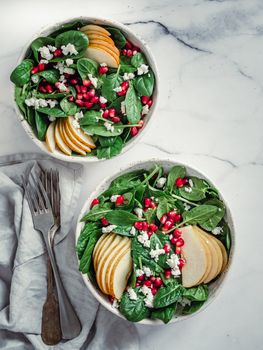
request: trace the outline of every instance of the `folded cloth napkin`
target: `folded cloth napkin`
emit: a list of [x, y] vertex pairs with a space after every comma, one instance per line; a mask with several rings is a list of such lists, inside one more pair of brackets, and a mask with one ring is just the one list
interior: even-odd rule
[[[0, 349], [21, 349], [84, 350], [117, 349], [138, 350], [138, 335], [134, 325], [115, 316], [99, 305], [86, 287], [78, 270], [78, 264], [75, 252], [75, 245], [74, 228], [72, 224], [75, 209], [81, 185], [82, 166], [72, 163], [64, 163], [39, 154], [25, 154], [0, 157]], [[61, 204], [61, 228], [55, 238], [55, 249], [56, 259], [64, 286], [82, 324], [82, 330], [79, 336], [72, 340], [50, 347], [43, 344], [40, 334], [41, 326], [42, 308], [46, 298], [47, 276], [46, 250], [40, 233], [34, 230], [30, 211], [21, 186], [21, 175], [29, 176], [30, 172], [37, 173], [40, 168], [44, 169], [53, 167], [58, 169], [60, 174]]]

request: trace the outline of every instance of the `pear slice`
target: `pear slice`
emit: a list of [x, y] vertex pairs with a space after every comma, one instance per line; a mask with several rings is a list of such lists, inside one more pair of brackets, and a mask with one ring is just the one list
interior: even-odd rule
[[59, 130], [61, 135], [63, 135], [63, 138], [65, 142], [72, 151], [74, 151], [79, 154], [85, 156], [86, 154], [86, 152], [82, 149], [75, 145], [69, 137], [65, 130], [63, 120], [60, 120], [59, 123]]
[[92, 59], [96, 61], [100, 64], [101, 63], [106, 63], [107, 65], [108, 66], [114, 68], [118, 68], [118, 64], [117, 62], [111, 54], [107, 52], [102, 48], [94, 47], [88, 47], [85, 54], [86, 57]]
[[94, 263], [94, 261], [98, 251], [103, 245], [104, 240], [110, 235], [108, 233], [104, 233], [104, 235], [103, 233], [97, 242], [93, 250], [92, 256], [93, 260], [93, 265]]
[[53, 121], [48, 127], [47, 132], [46, 130], [45, 140], [48, 148], [52, 153], [54, 152], [56, 147], [55, 134], [55, 129], [56, 121]]
[[117, 64], [119, 64], [119, 55], [117, 54], [111, 49], [101, 44], [91, 44], [90, 43], [89, 48], [97, 48], [103, 50], [109, 54], [113, 57]]
[[89, 24], [90, 25], [86, 25], [81, 28], [80, 27], [80, 31], [84, 32], [87, 31], [96, 31], [104, 34], [108, 36], [110, 36], [111, 35], [109, 31], [108, 31], [103, 27], [97, 25]]
[[60, 133], [59, 126], [59, 119], [56, 123], [55, 128], [55, 138], [56, 144], [61, 151], [65, 154], [71, 156], [72, 152], [71, 150], [64, 141]]
[[197, 236], [198, 234], [202, 242], [203, 246], [204, 250], [205, 248], [207, 259], [207, 268], [204, 274], [200, 280], [199, 280], [197, 284], [201, 284], [202, 283], [204, 279], [206, 279], [210, 272], [211, 271], [213, 259], [212, 254], [210, 247], [207, 243], [205, 238], [197, 232], [196, 231]]
[[91, 150], [90, 147], [87, 146], [78, 140], [71, 131], [71, 130], [68, 125], [67, 121], [65, 120], [63, 124], [64, 131], [72, 142], [78, 147], [84, 151], [88, 153], [92, 151]]
[[116, 47], [116, 46], [104, 41], [105, 40], [94, 39], [90, 39], [90, 46], [96, 45], [97, 46], [102, 46], [107, 48], [114, 52], [119, 58], [120, 52]]
[[216, 243], [218, 244], [221, 251], [223, 260], [222, 265], [222, 267], [219, 273], [225, 272], [224, 271], [227, 265], [228, 261], [228, 257], [225, 246], [223, 244], [220, 240], [214, 237], [213, 237]]
[[70, 116], [66, 119], [67, 127], [67, 128], [72, 134], [77, 139], [82, 143], [88, 147], [92, 149], [96, 148], [96, 146], [94, 142], [93, 141], [92, 137], [84, 133], [81, 129], [77, 130], [76, 130], [72, 124], [74, 119], [72, 116]]
[[217, 243], [216, 239], [210, 234], [206, 233], [207, 236], [212, 242], [216, 251], [218, 259], [218, 267], [217, 271], [216, 276], [219, 274], [222, 269], [223, 263], [223, 255], [220, 247]]
[[94, 266], [95, 270], [97, 269], [98, 265], [99, 262], [104, 255], [112, 241], [113, 241], [117, 238], [116, 237], [113, 233], [110, 233], [105, 239], [100, 246], [97, 251], [95, 256], [94, 257]]
[[89, 40], [90, 41], [95, 40], [99, 39], [97, 40], [102, 40], [109, 43], [110, 44], [115, 45], [114, 41], [108, 36], [105, 35], [105, 36], [100, 33], [96, 32], [83, 32], [88, 36]]
[[208, 263], [207, 252], [204, 247], [199, 235], [194, 230], [193, 226], [190, 225], [180, 228], [181, 233], [185, 243], [182, 248], [182, 254], [186, 262], [186, 263], [182, 270], [182, 283], [184, 287], [190, 287], [194, 286], [201, 280], [205, 273], [207, 269]]

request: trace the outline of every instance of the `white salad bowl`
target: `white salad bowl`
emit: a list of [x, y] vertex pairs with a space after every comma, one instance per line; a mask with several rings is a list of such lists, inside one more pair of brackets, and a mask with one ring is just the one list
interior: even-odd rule
[[[77, 223], [76, 232], [75, 231], [76, 244], [84, 224], [81, 219], [89, 210], [92, 200], [97, 197], [108, 188], [111, 182], [117, 177], [128, 172], [140, 169], [150, 169], [156, 163], [162, 165], [165, 171], [169, 171], [172, 166], [179, 165], [186, 166], [187, 174], [200, 177], [207, 181], [214, 186], [218, 188], [208, 177], [198, 170], [188, 165], [169, 159], [158, 159], [154, 158], [146, 161], [134, 162], [112, 175], [106, 178], [90, 195], [84, 205], [80, 213]], [[232, 241], [228, 264], [226, 269], [216, 280], [209, 284], [209, 296], [207, 300], [200, 310], [190, 315], [175, 316], [169, 323], [172, 323], [187, 319], [195, 315], [206, 308], [216, 297], [222, 287], [231, 266], [235, 247], [235, 234], [233, 220], [228, 205], [220, 192], [220, 197], [226, 207], [226, 213], [225, 218], [230, 228], [231, 234], [231, 241]], [[107, 296], [100, 291], [91, 281], [86, 274], [82, 274], [83, 280], [90, 291], [99, 302], [107, 309], [114, 314], [124, 319], [126, 318], [115, 308], [111, 304]], [[148, 325], [163, 325], [163, 321], [159, 320], [145, 319], [137, 323]]]
[[[16, 66], [22, 62], [26, 56], [27, 53], [33, 40], [40, 36], [46, 36], [58, 29], [65, 24], [77, 21], [82, 21], [85, 23], [110, 26], [120, 29], [124, 33], [125, 37], [141, 49], [145, 56], [149, 65], [153, 71], [155, 76], [155, 86], [153, 94], [153, 103], [148, 114], [144, 119], [144, 126], [139, 133], [125, 144], [120, 154], [122, 154], [134, 146], [139, 140], [148, 128], [149, 124], [156, 109], [158, 98], [159, 77], [156, 62], [146, 42], [126, 26], [118, 22], [112, 20], [95, 17], [89, 17], [81, 16], [79, 17], [72, 18], [50, 25], [46, 26], [34, 35], [23, 49]], [[99, 159], [96, 157], [67, 156], [60, 151], [56, 149], [54, 153], [50, 152], [45, 142], [38, 139], [35, 134], [32, 128], [25, 119], [14, 100], [14, 107], [22, 126], [27, 134], [40, 149], [53, 157], [64, 161], [86, 163], [96, 162], [106, 160], [104, 159]], [[15, 84], [13, 90], [13, 97], [15, 90]]]

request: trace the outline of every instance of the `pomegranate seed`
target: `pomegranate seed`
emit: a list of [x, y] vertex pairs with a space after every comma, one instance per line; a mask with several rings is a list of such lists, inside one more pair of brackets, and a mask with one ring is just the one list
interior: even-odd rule
[[142, 281], [144, 280], [144, 275], [142, 274], [141, 276], [140, 274], [137, 278], [137, 280]]
[[162, 228], [162, 231], [166, 231], [170, 229], [172, 227], [173, 223], [172, 221], [168, 220], [167, 220]]
[[139, 222], [135, 222], [133, 226], [137, 229], [140, 230], [142, 230], [143, 226], [143, 222], [141, 222], [137, 221]]
[[147, 231], [149, 226], [148, 227], [148, 223], [145, 221], [143, 222], [142, 223], [142, 230]]
[[45, 88], [43, 86], [39, 86], [38, 90], [43, 93], [46, 93], [47, 92]]
[[179, 238], [180, 237], [182, 233], [179, 229], [175, 229], [173, 232], [173, 236], [176, 238]]
[[71, 78], [71, 75], [67, 73], [64, 73], [65, 78], [67, 79]]
[[145, 105], [147, 104], [150, 99], [150, 97], [148, 96], [142, 96], [141, 99], [142, 104]]
[[95, 97], [92, 97], [90, 101], [93, 103], [98, 103], [99, 101], [99, 97], [97, 96], [93, 96]]
[[150, 239], [151, 235], [152, 237], [153, 231], [149, 230], [151, 231], [147, 231], [147, 234]]
[[94, 97], [96, 92], [95, 93], [95, 89], [90, 89], [88, 92], [88, 93], [90, 97]]
[[73, 96], [69, 96], [68, 99], [69, 102], [74, 102], [74, 97]]
[[115, 116], [111, 118], [112, 122], [116, 123], [120, 122], [120, 117], [116, 116]]
[[87, 87], [85, 86], [80, 86], [80, 89], [82, 93], [86, 93], [87, 91]]
[[181, 237], [177, 239], [176, 241], [176, 245], [177, 247], [181, 247], [185, 244], [184, 243], [183, 237], [182, 239]]
[[184, 177], [183, 180], [184, 185], [188, 183], [189, 179], [188, 181], [188, 178]]
[[102, 225], [106, 226], [110, 224], [109, 223], [108, 221], [105, 217], [101, 219], [101, 221]]
[[107, 111], [109, 112], [109, 117], [111, 117], [111, 118], [115, 116], [116, 112], [117, 111], [113, 108], [111, 108]]
[[131, 130], [131, 136], [133, 137], [137, 135], [138, 133], [138, 129], [136, 127], [132, 127]]
[[129, 87], [129, 82], [127, 81], [125, 81], [121, 83], [121, 87], [123, 90], [127, 90]]
[[83, 85], [83, 86], [87, 87], [91, 85], [91, 81], [87, 79], [85, 79], [85, 81], [84, 79], [82, 83]]
[[174, 221], [177, 222], [181, 221], [182, 217], [180, 214], [176, 214]]
[[167, 215], [169, 218], [170, 219], [174, 221], [175, 221], [175, 218], [177, 214], [176, 211], [173, 210], [173, 211], [168, 212]]
[[70, 82], [72, 85], [76, 85], [77, 84], [77, 80], [75, 79], [71, 79]]
[[149, 108], [150, 107], [151, 107], [153, 103], [154, 102], [150, 99], [147, 104]]
[[184, 267], [185, 263], [185, 260], [181, 258], [179, 260], [178, 266], [180, 270]]
[[77, 99], [75, 102], [78, 106], [83, 107], [84, 106], [84, 102], [81, 100]]
[[77, 84], [75, 87], [78, 93], [81, 93], [80, 85]]
[[181, 255], [181, 249], [182, 251], [181, 247], [176, 247], [175, 252], [175, 253], [179, 255], [180, 253]]
[[128, 50], [124, 49], [121, 51], [123, 56], [126, 56], [127, 55], [127, 51]]
[[138, 282], [136, 282], [135, 287], [139, 287], [140, 285], [140, 283]]
[[100, 66], [98, 70], [99, 74], [101, 74], [102, 75], [107, 73], [108, 71], [108, 67], [106, 66]]
[[88, 102], [84, 102], [84, 106], [88, 109], [92, 108], [93, 104], [94, 103]]
[[128, 49], [132, 49], [133, 47], [132, 43], [128, 41], [126, 41], [125, 48]]
[[164, 272], [165, 277], [168, 279], [172, 278], [171, 277], [171, 269], [166, 269]]
[[150, 224], [149, 227], [150, 230], [154, 232], [158, 230], [158, 226], [154, 224]]
[[155, 282], [156, 278], [155, 276], [150, 276], [150, 280], [153, 284]]
[[31, 71], [31, 74], [36, 74], [38, 71], [38, 67], [33, 67]]
[[127, 56], [129, 57], [133, 56], [133, 54], [132, 50], [128, 49], [127, 52]]
[[183, 187], [184, 183], [184, 182], [183, 178], [179, 177], [180, 178], [177, 178], [175, 182], [176, 186], [180, 188], [181, 187]]
[[83, 98], [83, 94], [77, 94], [77, 98], [75, 99], [79, 100], [82, 100]]
[[60, 84], [60, 82], [57, 82], [54, 84], [56, 88], [59, 88]]
[[167, 242], [166, 244], [164, 244], [163, 248], [166, 254], [168, 254], [170, 251], [170, 246]]
[[96, 198], [92, 200], [91, 204], [91, 208], [94, 207], [94, 206], [99, 204], [100, 202], [100, 200]]
[[118, 94], [116, 95], [120, 96], [124, 96], [126, 94], [127, 90], [122, 90], [116, 93]]
[[164, 224], [166, 223], [167, 219], [167, 215], [164, 214], [160, 219], [161, 224], [165, 225]]
[[144, 200], [144, 205], [146, 208], [150, 207], [152, 201], [151, 200], [149, 197], [146, 197]]
[[144, 208], [143, 211], [145, 212], [149, 211], [147, 210], [151, 208], [149, 208]]
[[163, 284], [163, 282], [161, 278], [160, 277], [156, 277], [156, 279], [154, 283], [154, 286], [157, 287], [157, 288], [162, 286]]
[[47, 82], [46, 79], [43, 79], [42, 82], [45, 83]]
[[124, 196], [121, 195], [117, 197], [115, 204], [118, 206], [123, 204], [124, 202]]
[[48, 93], [52, 93], [53, 91], [53, 89], [51, 85], [49, 84], [47, 85], [45, 86], [47, 87], [45, 87]]
[[107, 107], [107, 103], [101, 103], [100, 101], [100, 107], [102, 108], [106, 108]]
[[89, 100], [90, 98], [89, 94], [88, 93], [84, 93], [83, 96], [83, 97], [85, 100]]
[[152, 287], [151, 290], [152, 294], [155, 295], [157, 294], [157, 289], [154, 287]]
[[56, 49], [54, 52], [54, 56], [56, 57], [60, 57], [62, 54], [62, 50], [60, 49]]
[[150, 286], [152, 285], [150, 280], [146, 280], [143, 282], [143, 286], [144, 285], [148, 287], [152, 287]]
[[142, 128], [144, 124], [144, 122], [145, 121], [141, 120], [137, 123], [141, 125], [136, 128]]
[[39, 63], [38, 66], [38, 70], [40, 71], [44, 71], [45, 69], [45, 64], [41, 63]]
[[176, 243], [177, 239], [174, 237], [173, 236], [170, 240], [171, 244], [176, 245]]
[[157, 207], [156, 203], [152, 202], [150, 206], [153, 210], [154, 209]]
[[140, 48], [135, 46], [133, 47], [133, 51], [135, 51], [140, 52]]
[[104, 118], [108, 118], [109, 116], [109, 110], [105, 110], [102, 114], [103, 119]]

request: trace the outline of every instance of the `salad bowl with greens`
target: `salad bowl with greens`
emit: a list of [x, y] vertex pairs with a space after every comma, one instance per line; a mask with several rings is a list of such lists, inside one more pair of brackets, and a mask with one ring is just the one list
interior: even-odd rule
[[130, 321], [153, 325], [183, 320], [203, 309], [214, 299], [226, 276], [232, 259], [234, 244], [234, 227], [229, 209], [221, 194], [211, 181], [200, 172], [188, 166], [169, 160], [156, 159], [134, 164], [105, 180], [90, 196], [80, 213], [76, 231], [76, 251], [79, 262], [79, 269], [86, 284], [98, 301], [113, 313]]
[[86, 17], [81, 17], [62, 22], [43, 30], [34, 37], [26, 47], [21, 56], [17, 65], [10, 75], [10, 79], [14, 85], [14, 97], [16, 110], [20, 117], [22, 125], [34, 142], [43, 150], [55, 157], [67, 161], [90, 162], [111, 158], [123, 152], [136, 143], [148, 124], [156, 105], [158, 92], [158, 77], [155, 63], [148, 46], [124, 25], [112, 21]]

